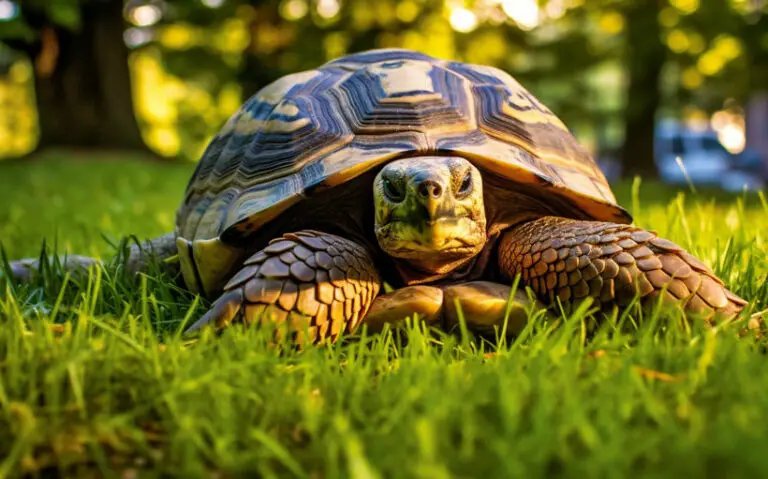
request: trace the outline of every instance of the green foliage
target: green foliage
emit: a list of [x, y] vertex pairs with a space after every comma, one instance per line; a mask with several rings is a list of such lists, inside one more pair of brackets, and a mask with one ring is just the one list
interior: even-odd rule
[[[616, 146], [622, 141], [621, 126], [625, 122], [628, 61], [640, 57], [632, 52], [654, 47], [662, 47], [665, 66], [659, 86], [663, 94], [662, 116], [674, 116], [709, 113], [722, 108], [729, 97], [743, 103], [752, 92], [768, 83], [768, 38], [765, 27], [768, 16], [768, 2], [732, 0], [667, 0], [657, 3], [661, 35], [647, 35], [628, 41], [628, 28], [637, 23], [640, 0], [582, 1], [547, 0], [463, 1], [425, 0], [298, 0], [226, 0], [214, 8], [199, 0], [163, 2], [163, 15], [158, 23], [139, 28], [153, 38], [134, 48], [134, 57], [151, 56], [161, 63], [167, 80], [181, 82], [204, 91], [214, 105], [222, 92], [237, 84], [243, 99], [282, 75], [310, 68], [347, 53], [381, 47], [415, 48], [437, 56], [497, 66], [509, 71], [563, 119], [585, 144], [598, 148]], [[205, 144], [232, 111], [205, 107], [200, 95], [184, 93], [172, 98], [172, 118], [157, 122], [139, 115], [149, 145], [162, 154], [197, 159]], [[0, 40], [21, 49], [37, 39], [39, 31], [46, 24], [78, 29], [84, 0], [27, 0], [20, 2], [22, 15], [0, 26]], [[461, 27], [451, 19], [460, 8], [474, 21]], [[0, 71], [5, 71], [18, 58], [0, 51]], [[156, 101], [137, 96], [137, 110], [150, 110]], [[127, 2], [126, 27], [132, 27], [130, 11], [144, 2]], [[535, 2], [539, 17], [524, 16]], [[134, 71], [138, 83], [143, 73]]]
[[23, 21], [15, 19], [13, 20], [4, 22], [3, 27], [0, 31], [0, 40], [16, 39], [20, 39], [24, 41], [31, 41], [37, 37], [37, 32]]
[[[79, 28], [81, 19], [80, 12], [80, 4], [82, 0], [24, 0], [18, 3], [21, 8], [21, 13], [9, 21], [2, 22], [2, 27], [0, 31], [0, 40], [19, 39], [30, 41], [37, 38], [39, 24], [37, 20], [42, 17], [52, 24], [71, 29]], [[29, 22], [31, 17], [33, 21]]]
[[40, 5], [48, 15], [52, 23], [71, 29], [76, 29], [80, 26], [81, 18], [79, 0], [57, 0], [55, 1], [40, 1]]
[[[589, 337], [584, 336], [585, 316], [582, 310], [558, 325], [535, 323], [512, 343], [492, 344], [468, 336], [439, 334], [414, 326], [373, 337], [349, 338], [342, 344], [298, 350], [267, 347], [268, 330], [232, 328], [220, 336], [184, 337], [179, 333], [209, 306], [158, 273], [127, 277], [116, 262], [84, 279], [63, 275], [55, 263], [34, 285], [0, 285], [0, 476], [39, 475], [126, 475], [311, 477], [599, 477], [762, 476], [768, 471], [766, 422], [768, 415], [764, 340], [736, 337], [743, 323], [712, 329], [678, 327], [652, 316], [636, 329], [625, 316], [626, 331], [609, 322]], [[12, 257], [38, 254], [43, 236], [60, 251], [108, 253], [112, 249], [98, 234], [113, 238], [134, 232], [140, 238], [165, 233], [180, 199], [192, 165], [149, 163], [131, 158], [75, 159], [62, 156], [24, 165], [0, 165], [0, 243]], [[642, 226], [654, 229], [696, 253], [758, 310], [768, 305], [768, 254], [765, 232], [768, 227], [768, 203], [759, 195], [734, 196], [700, 191], [692, 196], [653, 185], [621, 185], [615, 190]]]

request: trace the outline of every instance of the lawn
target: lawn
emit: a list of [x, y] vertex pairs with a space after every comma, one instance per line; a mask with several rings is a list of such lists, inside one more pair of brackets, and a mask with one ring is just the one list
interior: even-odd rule
[[[119, 268], [108, 268], [87, 279], [66, 277], [53, 269], [32, 286], [0, 285], [0, 476], [156, 477], [421, 477], [756, 477], [768, 475], [768, 368], [762, 339], [738, 338], [739, 325], [705, 328], [658, 327], [646, 322], [623, 331], [607, 323], [589, 340], [583, 335], [584, 314], [579, 311], [556, 327], [537, 323], [512, 343], [493, 344], [463, 335], [439, 335], [414, 326], [404, 335], [388, 333], [300, 351], [269, 348], [264, 332], [232, 328], [217, 338], [207, 333], [192, 339], [180, 335], [180, 327], [199, 317], [207, 305], [160, 275], [125, 276]], [[39, 254], [44, 238], [59, 251], [107, 255], [124, 234], [151, 237], [171, 230], [177, 205], [194, 165], [145, 162], [129, 157], [93, 159], [56, 155], [33, 163], [0, 164], [0, 243], [9, 259]], [[655, 184], [616, 185], [618, 199], [634, 213], [637, 223], [682, 244], [712, 267], [735, 292], [751, 301], [754, 312], [768, 307], [768, 206], [763, 197], [663, 188]]]

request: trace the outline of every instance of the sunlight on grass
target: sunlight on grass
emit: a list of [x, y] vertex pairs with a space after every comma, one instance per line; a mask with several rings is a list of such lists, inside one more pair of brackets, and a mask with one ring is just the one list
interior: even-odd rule
[[145, 162], [138, 158], [125, 157], [73, 160], [52, 152], [33, 165], [25, 163], [0, 164], [0, 242], [10, 257], [35, 256], [39, 251], [43, 237], [50, 244], [57, 242], [60, 250], [85, 254], [103, 254], [109, 252], [109, 244], [102, 239], [103, 234], [118, 240], [121, 235], [134, 234], [142, 238], [154, 237], [173, 230], [175, 214], [195, 165], [170, 162]]
[[[708, 329], [694, 323], [689, 329], [675, 326], [680, 318], [650, 315], [637, 328], [628, 314], [595, 326], [585, 307], [553, 323], [532, 320], [516, 340], [494, 344], [461, 332], [446, 335], [409, 322], [404, 329], [303, 350], [269, 346], [270, 330], [231, 328], [219, 336], [207, 332], [191, 338], [180, 334], [181, 326], [198, 319], [208, 305], [155, 270], [133, 278], [125, 274], [118, 263], [84, 277], [63, 276], [55, 265], [32, 285], [0, 285], [0, 478], [25, 473], [105, 476], [109, 471], [205, 478], [213, 474], [273, 477], [514, 477], [567, 476], [698, 477], [723, 471], [734, 477], [761, 477], [767, 469], [768, 376], [762, 339], [737, 337], [745, 322]], [[39, 254], [43, 238], [63, 252], [110, 255], [119, 238], [132, 232], [141, 239], [169, 232], [193, 165], [150, 163], [122, 157], [98, 162], [60, 157], [27, 165], [0, 165], [0, 243], [10, 258]], [[695, 252], [758, 310], [768, 305], [766, 237], [768, 206], [758, 195], [683, 194], [651, 184], [632, 189], [629, 184], [616, 187], [621, 203], [633, 209], [638, 224], [655, 230]]]

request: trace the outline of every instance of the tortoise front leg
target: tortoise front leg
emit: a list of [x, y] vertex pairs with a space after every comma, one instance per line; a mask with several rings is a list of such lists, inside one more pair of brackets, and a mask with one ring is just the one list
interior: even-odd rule
[[602, 222], [573, 220], [559, 217], [544, 217], [515, 228], [504, 235], [499, 246], [499, 265], [502, 273], [510, 279], [518, 274], [544, 300], [553, 303], [557, 297], [567, 306], [583, 298], [591, 297], [604, 306], [615, 304], [626, 307], [637, 295], [641, 298], [643, 307], [651, 307], [659, 297], [683, 304], [685, 312], [702, 315], [709, 321], [717, 314], [731, 319], [748, 303], [729, 291], [707, 266], [677, 245], [650, 232], [633, 226]]
[[316, 231], [307, 230], [287, 234], [271, 241], [269, 245], [246, 260], [243, 267], [225, 286], [222, 294], [207, 313], [187, 330], [191, 332], [211, 323], [221, 329], [237, 319], [249, 324], [267, 321], [287, 325], [289, 329], [299, 335], [309, 332], [309, 342], [321, 342], [326, 339], [335, 340], [340, 333], [353, 331], [357, 327], [379, 291], [380, 279], [369, 254], [361, 245], [341, 237]]

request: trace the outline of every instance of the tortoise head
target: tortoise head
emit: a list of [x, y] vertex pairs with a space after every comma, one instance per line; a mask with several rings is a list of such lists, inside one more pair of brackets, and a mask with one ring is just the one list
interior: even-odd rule
[[380, 247], [390, 256], [403, 259], [412, 267], [426, 273], [441, 274], [449, 272], [463, 264], [481, 251], [486, 241], [486, 222], [481, 173], [468, 160], [456, 157], [415, 157], [397, 160], [387, 164], [376, 176], [373, 187], [375, 211], [375, 233]]

